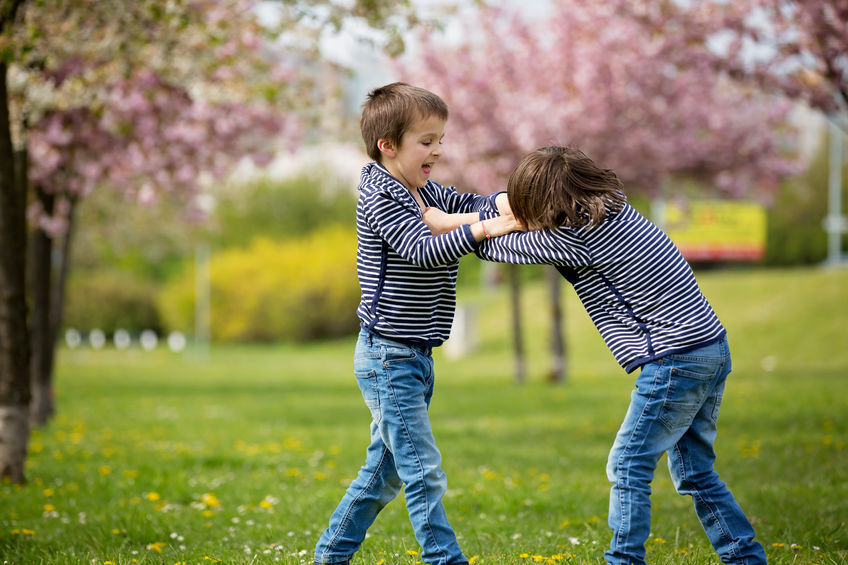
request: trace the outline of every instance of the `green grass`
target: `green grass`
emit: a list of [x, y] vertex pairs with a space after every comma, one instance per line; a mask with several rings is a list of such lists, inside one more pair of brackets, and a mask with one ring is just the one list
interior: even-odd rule
[[[26, 486], [0, 485], [0, 559], [4, 564], [255, 563], [310, 563], [313, 545], [364, 455], [369, 417], [351, 374], [352, 339], [314, 345], [214, 348], [207, 359], [167, 352], [62, 350], [58, 370], [57, 395], [58, 416], [50, 426], [33, 431]], [[529, 378], [523, 386], [513, 383], [505, 290], [461, 289], [460, 300], [477, 311], [478, 348], [460, 361], [436, 355], [438, 386], [430, 413], [449, 481], [447, 511], [465, 552], [479, 564], [600, 563], [608, 541], [606, 456], [625, 410], [634, 378], [617, 367], [570, 289], [566, 289], [570, 382], [554, 386], [544, 381], [548, 363], [545, 289], [538, 283], [527, 283], [523, 297]], [[754, 523], [771, 563], [848, 563], [848, 340], [844, 326], [848, 309], [848, 271], [805, 270], [700, 272], [703, 289], [728, 329], [735, 362], [720, 417], [717, 468]], [[653, 534], [649, 543], [649, 562], [664, 564], [717, 563], [688, 500], [675, 493], [662, 460], [653, 484]], [[417, 548], [401, 497], [387, 507], [370, 530], [356, 563], [415, 564]]]

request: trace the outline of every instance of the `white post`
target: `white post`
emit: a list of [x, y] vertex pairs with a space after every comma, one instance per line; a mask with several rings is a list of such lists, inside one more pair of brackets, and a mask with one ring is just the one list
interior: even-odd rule
[[837, 266], [842, 265], [845, 259], [842, 254], [842, 234], [848, 229], [846, 219], [842, 214], [842, 174], [843, 156], [842, 141], [843, 133], [834, 120], [829, 120], [829, 166], [828, 189], [828, 213], [823, 222], [824, 228], [828, 235], [828, 253], [826, 261], [826, 266]]
[[195, 255], [195, 324], [194, 333], [195, 351], [197, 356], [205, 359], [209, 354], [210, 331], [211, 291], [210, 256], [209, 244], [201, 243], [196, 246]]

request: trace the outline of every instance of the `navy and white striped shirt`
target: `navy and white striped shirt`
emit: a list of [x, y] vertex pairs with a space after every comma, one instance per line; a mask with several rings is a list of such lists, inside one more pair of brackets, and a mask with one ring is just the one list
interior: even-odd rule
[[[456, 281], [459, 258], [475, 250], [479, 246], [467, 225], [440, 236], [433, 236], [423, 221], [420, 208], [409, 190], [380, 164], [372, 161], [362, 169], [356, 215], [358, 244], [357, 253], [357, 269], [362, 298], [356, 312], [363, 328], [389, 338], [404, 342], [433, 347], [440, 345], [449, 337], [456, 304]], [[444, 187], [429, 180], [426, 185], [417, 189], [425, 204], [450, 213], [467, 213], [494, 206], [490, 198], [470, 193], [460, 194], [452, 187]]]
[[648, 362], [666, 355], [698, 348], [724, 336], [725, 329], [701, 291], [689, 265], [666, 234], [626, 203], [620, 212], [611, 212], [600, 225], [590, 229], [562, 227], [555, 230], [516, 232], [482, 242], [476, 254], [485, 260], [523, 264], [553, 264], [572, 283], [577, 294], [616, 360], [628, 373]]

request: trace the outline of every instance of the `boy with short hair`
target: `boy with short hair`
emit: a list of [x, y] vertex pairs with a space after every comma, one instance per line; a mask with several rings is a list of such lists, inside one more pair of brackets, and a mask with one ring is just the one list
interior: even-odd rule
[[[709, 540], [724, 564], [765, 565], [766, 555], [741, 507], [714, 469], [718, 413], [731, 363], [726, 331], [700, 289], [690, 267], [668, 236], [629, 205], [615, 171], [600, 167], [577, 147], [549, 146], [529, 153], [514, 169], [508, 181], [508, 203], [498, 200], [499, 208], [532, 230], [485, 242], [476, 253], [486, 260], [523, 264], [553, 264], [573, 287], [617, 361], [628, 373], [640, 369], [629, 407], [608, 458], [607, 473], [611, 485], [608, 521], [614, 535], [604, 556], [609, 565], [644, 565], [651, 521], [650, 486], [659, 458], [667, 452], [669, 470], [677, 492], [692, 496], [696, 512]], [[458, 218], [435, 214], [436, 229], [449, 228]]]
[[[422, 551], [421, 560], [432, 565], [467, 565], [441, 502], [447, 485], [427, 412], [434, 386], [432, 349], [448, 339], [457, 297], [455, 287], [459, 257], [475, 250], [484, 238], [501, 235], [517, 227], [510, 216], [479, 221], [481, 208], [493, 206], [489, 198], [458, 192], [429, 180], [432, 169], [440, 157], [448, 109], [440, 97], [428, 91], [403, 83], [393, 83], [371, 91], [363, 107], [360, 125], [368, 154], [374, 161], [362, 169], [356, 213], [358, 243], [357, 268], [362, 297], [356, 312], [362, 322], [354, 357], [354, 373], [372, 417], [370, 442], [364, 464], [347, 490], [315, 548], [315, 563], [347, 563], [359, 547], [378, 513], [404, 486], [409, 517]], [[440, 235], [433, 235], [422, 219], [429, 207], [461, 216], [470, 222]]]

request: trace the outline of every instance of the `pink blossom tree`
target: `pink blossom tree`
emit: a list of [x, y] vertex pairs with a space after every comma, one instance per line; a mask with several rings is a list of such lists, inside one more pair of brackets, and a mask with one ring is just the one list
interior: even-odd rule
[[[17, 87], [12, 107], [28, 117], [26, 131], [29, 160], [28, 180], [37, 197], [29, 208], [30, 223], [34, 227], [29, 256], [32, 294], [32, 421], [42, 425], [53, 412], [51, 388], [54, 349], [61, 318], [77, 204], [97, 186], [121, 191], [129, 203], [149, 203], [164, 195], [182, 201], [189, 217], [200, 210], [194, 205], [202, 173], [225, 174], [240, 158], [268, 161], [280, 138], [296, 143], [289, 89], [272, 82], [298, 78], [272, 60], [264, 50], [269, 44], [251, 9], [255, 2], [240, 0], [186, 4], [175, 13], [157, 13], [153, 4], [134, 4], [128, 20], [115, 18], [108, 2], [92, 7], [87, 3], [67, 3], [54, 10], [25, 9], [26, 32], [20, 43], [31, 42], [31, 51], [22, 50], [20, 63], [10, 70], [10, 79]], [[123, 49], [123, 56], [115, 59], [108, 47]], [[184, 26], [179, 34], [174, 29], [175, 23]]]
[[633, 17], [651, 33], [664, 34], [675, 33], [692, 44], [711, 45], [703, 55], [704, 63], [729, 74], [738, 80], [750, 82], [767, 91], [778, 92], [792, 99], [803, 100], [838, 122], [848, 132], [848, 6], [843, 0], [753, 0], [745, 2], [725, 2], [716, 0], [694, 3], [685, 3], [670, 1], [637, 0], [620, 4], [619, 9]]
[[[280, 146], [297, 143], [297, 115], [306, 114], [313, 89], [307, 73], [302, 72], [318, 54], [315, 39], [322, 26], [339, 25], [345, 17], [364, 19], [371, 25], [381, 25], [400, 14], [394, 29], [408, 16], [403, 2], [382, 2], [375, 16], [366, 0], [338, 5], [331, 0], [310, 0], [280, 3], [282, 16], [272, 30], [258, 22], [255, 0], [195, 0], [163, 3], [156, 0], [43, 3], [3, 0], [0, 4], [0, 50], [5, 54], [0, 69], [0, 288], [0, 476], [22, 482], [28, 432], [30, 334], [23, 277], [26, 236], [24, 204], [29, 184], [36, 195], [28, 214], [34, 230], [31, 267], [33, 290], [33, 344], [38, 347], [32, 363], [40, 406], [46, 406], [52, 359], [43, 356], [54, 348], [67, 265], [59, 269], [50, 299], [53, 276], [49, 260], [55, 237], [61, 237], [62, 258], [68, 258], [76, 204], [94, 189], [110, 188], [126, 194], [128, 206], [165, 196], [179, 198], [191, 213], [201, 174], [224, 175], [238, 160], [247, 157], [262, 161]], [[313, 14], [313, 25], [301, 25]]]
[[[517, 14], [494, 8], [484, 9], [463, 28], [464, 43], [448, 49], [431, 36], [422, 38], [421, 57], [400, 63], [403, 76], [444, 95], [451, 112], [447, 133], [446, 169], [442, 176], [464, 189], [486, 194], [505, 186], [509, 171], [526, 152], [545, 144], [576, 144], [605, 166], [616, 170], [629, 190], [655, 196], [667, 190], [671, 177], [694, 176], [717, 192], [731, 195], [768, 194], [779, 179], [796, 171], [799, 164], [786, 149], [790, 132], [785, 123], [790, 103], [736, 83], [724, 73], [717, 72], [706, 44], [690, 41], [687, 29], [659, 34], [615, 2], [571, 1], [558, 4], [543, 22], [531, 22]], [[552, 308], [560, 307], [555, 293]]]

